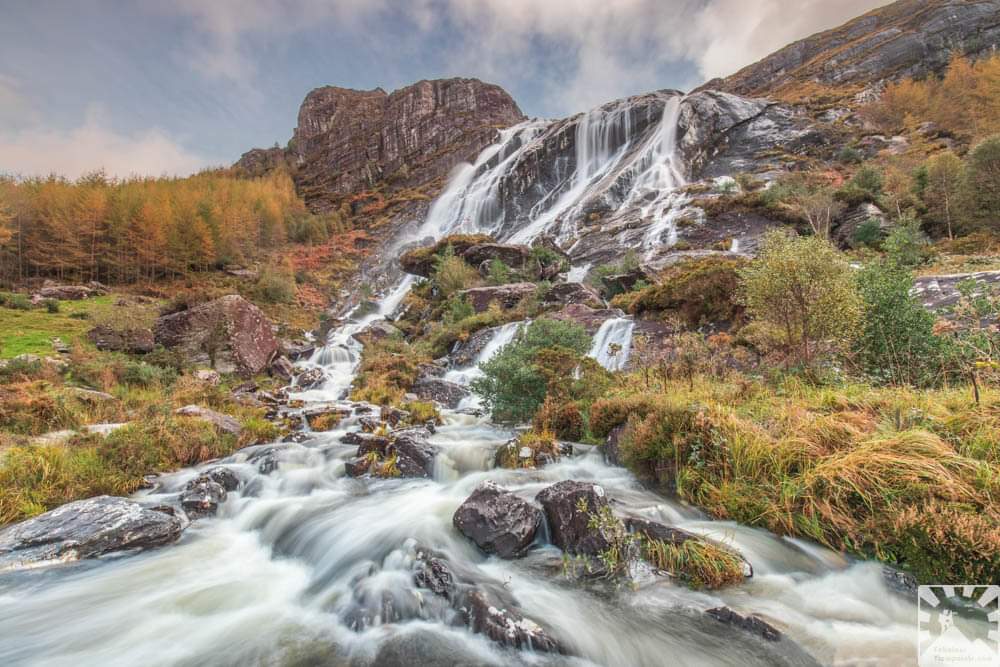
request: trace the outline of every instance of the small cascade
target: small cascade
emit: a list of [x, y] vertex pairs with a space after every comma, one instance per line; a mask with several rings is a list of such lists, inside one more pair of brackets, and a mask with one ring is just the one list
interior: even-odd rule
[[630, 318], [612, 318], [604, 322], [593, 338], [593, 345], [588, 355], [609, 371], [618, 371], [623, 369], [629, 359], [634, 323]]
[[592, 265], [589, 263], [582, 265], [572, 267], [567, 274], [566, 282], [571, 283], [583, 283]]
[[740, 240], [737, 238], [732, 238], [730, 245], [729, 252], [734, 253], [740, 253]]
[[481, 350], [472, 364], [464, 368], [451, 370], [444, 376], [446, 380], [465, 386], [483, 375], [479, 365], [489, 360], [504, 347], [513, 341], [518, 332], [526, 322], [513, 322], [499, 327], [490, 340]]

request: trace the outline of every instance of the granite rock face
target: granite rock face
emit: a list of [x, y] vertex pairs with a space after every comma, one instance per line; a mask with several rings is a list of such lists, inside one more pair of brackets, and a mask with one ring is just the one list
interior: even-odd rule
[[[394, 187], [418, 187], [446, 177], [454, 166], [461, 162], [474, 160], [478, 153], [497, 139], [499, 129], [521, 122], [525, 118], [514, 100], [500, 87], [473, 79], [456, 79], [422, 81], [389, 93], [379, 88], [365, 91], [329, 86], [313, 90], [306, 97], [300, 108], [297, 127], [283, 157], [293, 166], [295, 183], [312, 210], [322, 212], [334, 209], [344, 196], [370, 189], [378, 183], [389, 183]], [[250, 174], [256, 174], [279, 161], [274, 149], [255, 149], [245, 154], [235, 166]]]
[[1000, 44], [1000, 0], [901, 0], [857, 18], [835, 29], [819, 33], [789, 45], [771, 55], [725, 79], [710, 81], [704, 87], [753, 96], [779, 94], [801, 83], [812, 81], [831, 86], [852, 85], [866, 87], [882, 80], [914, 76], [919, 77], [944, 70], [954, 50], [974, 57], [989, 53]]

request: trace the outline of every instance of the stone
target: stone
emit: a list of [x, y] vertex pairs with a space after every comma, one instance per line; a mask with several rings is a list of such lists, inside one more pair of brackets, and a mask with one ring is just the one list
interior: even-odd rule
[[782, 633], [757, 615], [744, 616], [725, 606], [708, 609], [705, 614], [718, 621], [725, 624], [773, 642], [781, 641]]
[[228, 295], [178, 312], [158, 317], [154, 329], [155, 342], [171, 349], [178, 349], [193, 363], [209, 364], [209, 352], [214, 349], [215, 369], [226, 373], [235, 372], [249, 378], [264, 371], [279, 349], [278, 341], [274, 334], [272, 324], [259, 308], [237, 295]]
[[199, 474], [197, 478], [188, 484], [188, 487], [197, 482], [208, 481], [219, 484], [222, 488], [228, 492], [235, 491], [240, 487], [241, 483], [240, 477], [232, 470], [224, 466], [215, 466]]
[[533, 542], [542, 521], [542, 511], [490, 480], [479, 485], [472, 494], [459, 507], [453, 516], [453, 525], [464, 535], [477, 544], [483, 551], [507, 559], [516, 558], [524, 554]]
[[422, 377], [415, 382], [412, 389], [418, 399], [426, 401], [433, 401], [449, 409], [456, 409], [463, 400], [469, 396], [469, 391], [461, 385], [434, 377]]
[[595, 309], [583, 304], [571, 304], [548, 316], [554, 319], [578, 323], [592, 336], [597, 332], [606, 320], [624, 317], [624, 312], [616, 308], [610, 309]]
[[317, 388], [323, 384], [327, 378], [325, 372], [320, 368], [312, 368], [303, 372], [297, 376], [295, 385], [298, 390], [308, 390]]
[[[536, 497], [545, 512], [552, 543], [569, 554], [593, 556], [607, 549], [611, 545], [601, 530], [590, 525], [590, 516], [610, 507], [603, 487], [595, 483], [566, 480], [543, 489]], [[586, 512], [581, 510], [583, 503], [587, 508]]]
[[[427, 441], [431, 434], [425, 427], [416, 427], [394, 432], [389, 436], [368, 434], [346, 435], [351, 441], [361, 441], [354, 459], [346, 463], [347, 476], [357, 477], [372, 473], [378, 476], [395, 476], [407, 478], [430, 478], [433, 473], [433, 464], [438, 448]], [[393, 459], [395, 463], [395, 474], [389, 474], [380, 467], [386, 462]]]
[[174, 410], [176, 415], [198, 419], [212, 423], [218, 430], [232, 435], [237, 436], [242, 432], [242, 427], [238, 420], [232, 417], [201, 406], [191, 404]]
[[497, 243], [482, 243], [471, 247], [464, 251], [461, 256], [469, 264], [476, 267], [498, 260], [510, 268], [517, 269], [522, 269], [529, 259], [531, 252], [527, 246], [519, 245], [508, 245]]
[[547, 305], [558, 305], [581, 304], [597, 309], [606, 307], [604, 301], [594, 289], [581, 283], [562, 283], [553, 286], [545, 295], [543, 303]]
[[270, 364], [268, 371], [271, 376], [275, 377], [287, 382], [291, 381], [295, 375], [295, 369], [291, 361], [283, 355], [279, 355]]
[[50, 562], [62, 562], [94, 557], [120, 551], [158, 547], [176, 541], [184, 526], [179, 518], [166, 513], [150, 509], [128, 499], [108, 496], [99, 497], [68, 503], [34, 518], [0, 529], [0, 571], [41, 565]]
[[325, 212], [337, 207], [341, 199], [384, 182], [398, 188], [414, 188], [445, 179], [453, 167], [464, 162], [473, 162], [482, 150], [496, 141], [499, 128], [509, 127], [523, 120], [524, 116], [511, 97], [500, 87], [472, 79], [454, 79], [422, 81], [389, 93], [379, 88], [365, 91], [329, 86], [315, 89], [308, 94], [300, 107], [297, 126], [286, 150], [256, 149], [245, 154], [235, 166], [246, 173], [255, 174], [280, 166], [283, 161], [297, 165], [293, 172], [297, 190], [304, 193], [307, 205], [315, 212]]
[[215, 514], [220, 506], [227, 499], [227, 491], [222, 485], [206, 477], [198, 477], [186, 486], [180, 497], [180, 505], [192, 519]]
[[654, 271], [650, 267], [640, 266], [628, 271], [609, 275], [603, 277], [602, 281], [605, 286], [611, 293], [616, 294], [630, 291], [641, 281], [653, 285], [656, 281], [656, 276]]
[[36, 293], [43, 299], [70, 300], [81, 300], [100, 295], [101, 292], [90, 287], [81, 285], [59, 285], [43, 287]]
[[114, 401], [117, 399], [109, 393], [78, 387], [66, 387], [65, 390], [71, 393], [78, 398], [86, 402], [94, 404]]
[[627, 424], [622, 424], [612, 429], [606, 439], [602, 449], [604, 457], [605, 463], [612, 466], [623, 466], [620, 449], [620, 441], [627, 427]]
[[503, 605], [492, 596], [481, 590], [476, 590], [467, 595], [463, 606], [470, 629], [475, 633], [482, 634], [495, 642], [518, 649], [554, 653], [565, 652], [558, 641], [549, 634], [539, 625], [523, 615], [516, 609]]
[[205, 384], [212, 386], [218, 386], [221, 382], [221, 377], [218, 372], [210, 369], [198, 369], [193, 374], [196, 380]]
[[398, 328], [387, 322], [380, 320], [370, 325], [364, 329], [354, 334], [352, 338], [365, 345], [388, 338], [402, 338], [402, 333]]
[[533, 283], [522, 282], [496, 286], [477, 287], [460, 291], [459, 295], [466, 298], [476, 313], [482, 313], [489, 309], [490, 305], [495, 302], [503, 309], [510, 309], [519, 304], [524, 298], [534, 295], [537, 291], [537, 286]]
[[131, 354], [146, 354], [153, 351], [155, 344], [153, 330], [146, 328], [118, 330], [106, 325], [100, 325], [90, 330], [87, 334], [88, 340], [93, 343], [98, 350], [105, 351], [123, 352]]

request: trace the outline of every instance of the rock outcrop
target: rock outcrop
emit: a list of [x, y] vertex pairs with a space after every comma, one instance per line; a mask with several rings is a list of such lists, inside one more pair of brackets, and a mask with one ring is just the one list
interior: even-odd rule
[[942, 71], [955, 51], [975, 57], [989, 53], [1000, 45], [1000, 0], [901, 0], [856, 18], [839, 27], [796, 42], [722, 80], [709, 81], [704, 87], [753, 96], [792, 94], [798, 86], [812, 82], [830, 86], [852, 86], [862, 89], [883, 80], [922, 76]]
[[98, 325], [87, 333], [88, 340], [93, 343], [98, 350], [105, 351], [123, 352], [131, 354], [146, 354], [153, 351], [155, 344], [153, 331], [145, 328], [118, 330], [106, 325]]
[[477, 287], [460, 291], [460, 296], [465, 297], [476, 313], [482, 313], [489, 309], [491, 304], [495, 303], [502, 309], [509, 309], [515, 307], [524, 299], [535, 294], [538, 288], [534, 283], [523, 282], [496, 286]]
[[515, 558], [523, 554], [534, 540], [542, 521], [542, 512], [538, 509], [490, 480], [479, 485], [470, 497], [459, 506], [453, 517], [455, 527], [484, 551], [506, 559]]
[[455, 79], [422, 81], [389, 93], [379, 88], [363, 91], [330, 86], [315, 89], [308, 94], [300, 107], [297, 126], [286, 150], [281, 155], [274, 149], [249, 151], [234, 166], [253, 176], [285, 159], [294, 166], [295, 183], [312, 210], [320, 212], [335, 209], [345, 196], [371, 189], [378, 183], [388, 183], [397, 188], [420, 187], [444, 179], [456, 164], [475, 159], [479, 152], [497, 139], [499, 129], [521, 122], [525, 118], [514, 100], [500, 87], [473, 79]]
[[175, 541], [180, 535], [183, 525], [181, 519], [165, 512], [151, 509], [125, 498], [101, 496], [69, 503], [36, 517], [0, 530], [0, 571], [54, 562], [91, 558], [118, 551], [156, 547]]
[[236, 372], [246, 376], [253, 376], [263, 371], [280, 349], [278, 340], [273, 333], [272, 324], [259, 308], [237, 295], [229, 295], [178, 312], [159, 317], [154, 328], [155, 341], [165, 347], [179, 349], [191, 362], [207, 364], [214, 355], [216, 368], [222, 372]]

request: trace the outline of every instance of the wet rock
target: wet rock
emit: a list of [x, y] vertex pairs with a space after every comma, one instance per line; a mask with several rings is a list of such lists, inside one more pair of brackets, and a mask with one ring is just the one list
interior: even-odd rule
[[347, 462], [346, 469], [348, 476], [356, 477], [371, 474], [380, 477], [399, 477], [410, 478], [431, 477], [433, 472], [433, 461], [438, 451], [437, 447], [426, 441], [430, 434], [426, 428], [418, 427], [395, 432], [388, 436], [368, 434], [358, 434], [350, 439], [360, 438], [361, 442], [356, 453], [356, 458]]
[[302, 411], [302, 417], [313, 431], [327, 431], [335, 429], [342, 420], [349, 416], [349, 411], [339, 407], [316, 407]]
[[228, 492], [237, 490], [241, 483], [240, 477], [231, 469], [224, 466], [216, 466], [201, 473], [190, 484], [201, 481], [209, 481], [219, 484], [222, 488]]
[[300, 373], [296, 379], [296, 388], [300, 390], [308, 390], [316, 388], [322, 385], [327, 379], [324, 371], [320, 368], [312, 368]]
[[398, 328], [387, 322], [383, 321], [377, 321], [364, 329], [354, 334], [352, 337], [359, 342], [366, 345], [388, 338], [397, 338], [402, 337], [402, 333]]
[[594, 483], [566, 480], [544, 489], [536, 496], [536, 500], [542, 505], [547, 521], [552, 542], [565, 552], [576, 555], [596, 555], [609, 547], [609, 541], [599, 528], [592, 527], [589, 523], [592, 515], [610, 506], [603, 487]]
[[411, 388], [419, 400], [434, 401], [447, 408], [454, 409], [469, 395], [469, 391], [463, 386], [435, 377], [424, 377], [417, 380]]
[[598, 293], [590, 287], [581, 283], [562, 283], [554, 286], [547, 292], [543, 300], [546, 305], [558, 305], [581, 304], [598, 309], [605, 307], [604, 301]]
[[471, 265], [477, 267], [483, 264], [487, 265], [496, 259], [511, 268], [520, 269], [524, 267], [530, 256], [531, 252], [527, 246], [519, 245], [508, 245], [497, 243], [482, 243], [469, 248], [462, 253], [462, 257]]
[[268, 370], [269, 374], [286, 382], [290, 382], [295, 375], [295, 368], [289, 359], [282, 355], [278, 355], [271, 363]]
[[437, 447], [426, 441], [430, 434], [426, 429], [422, 428], [407, 431], [394, 436], [392, 448], [398, 455], [398, 466], [403, 476], [410, 477], [431, 477], [433, 473], [433, 461], [438, 451]]
[[624, 317], [624, 313], [617, 308], [607, 309], [595, 309], [583, 304], [570, 304], [559, 311], [550, 315], [554, 319], [565, 321], [574, 322], [584, 327], [588, 334], [594, 335], [605, 321], [609, 319]]
[[133, 501], [124, 498], [101, 496], [66, 504], [36, 517], [0, 530], [0, 570], [37, 565], [49, 561], [64, 561], [95, 557], [118, 551], [157, 547], [174, 541], [181, 535], [182, 521], [177, 517], [147, 508]]
[[228, 295], [179, 312], [158, 317], [154, 329], [155, 342], [165, 347], [181, 351], [191, 362], [207, 364], [212, 356], [215, 360], [214, 367], [222, 372], [234, 372], [250, 377], [262, 372], [279, 350], [278, 341], [273, 332], [272, 324], [258, 307], [237, 295]]
[[564, 653], [560, 644], [539, 625], [523, 615], [515, 608], [502, 606], [500, 602], [484, 591], [477, 590], [470, 593], [465, 597], [465, 603], [463, 607], [470, 629], [474, 632], [482, 634], [496, 642], [523, 650], [557, 653]]
[[276, 447], [266, 447], [253, 452], [247, 459], [247, 463], [256, 464], [259, 473], [263, 475], [268, 475], [278, 469], [281, 458], [280, 453], [282, 448]]
[[381, 409], [381, 419], [393, 427], [394, 427], [408, 420], [409, 414], [407, 411], [387, 406]]
[[888, 566], [883, 566], [881, 571], [883, 580], [886, 584], [890, 591], [908, 599], [915, 600], [917, 595], [919, 586], [916, 578], [910, 574]]
[[180, 497], [180, 505], [191, 518], [197, 518], [215, 514], [221, 504], [225, 502], [228, 494], [225, 488], [220, 484], [207, 477], [200, 476], [187, 484]]
[[425, 588], [442, 597], [452, 599], [456, 590], [456, 579], [445, 559], [429, 555], [421, 554], [415, 562], [414, 571], [414, 581], [418, 586]]
[[453, 517], [453, 523], [460, 532], [478, 545], [483, 551], [508, 559], [521, 556], [533, 542], [542, 521], [542, 511], [490, 480], [479, 485], [473, 493], [459, 506]]
[[132, 354], [146, 354], [152, 351], [155, 346], [154, 336], [152, 330], [147, 328], [118, 330], [106, 325], [100, 325], [90, 330], [87, 334], [88, 339], [98, 350], [120, 352]]
[[220, 431], [237, 436], [242, 432], [242, 426], [235, 418], [197, 405], [188, 405], [174, 411], [176, 415], [188, 417], [210, 422]]
[[449, 355], [450, 363], [453, 368], [465, 368], [470, 366], [477, 360], [478, 356], [494, 337], [500, 329], [500, 327], [493, 327], [486, 329], [482, 329], [474, 333], [464, 342], [460, 342], [456, 344], [455, 348]]
[[315, 344], [308, 342], [300, 342], [282, 341], [282, 348], [286, 357], [293, 362], [309, 358], [315, 352], [316, 348]]
[[757, 615], [744, 616], [727, 607], [723, 606], [707, 610], [705, 614], [722, 623], [760, 637], [768, 641], [776, 642], [782, 639], [782, 633]]
[[612, 294], [622, 293], [631, 291], [640, 281], [650, 284], [654, 284], [656, 280], [655, 272], [649, 267], [639, 266], [631, 270], [602, 277], [602, 282], [607, 290]]
[[624, 423], [613, 429], [608, 435], [602, 449], [605, 461], [608, 465], [619, 466], [623, 466], [620, 449], [620, 441], [627, 427]]
[[523, 299], [536, 293], [538, 287], [533, 283], [513, 283], [497, 286], [478, 287], [460, 291], [459, 295], [466, 298], [476, 313], [482, 313], [489, 309], [491, 303], [496, 303], [503, 309], [510, 309], [519, 304]]

